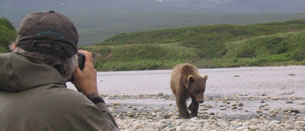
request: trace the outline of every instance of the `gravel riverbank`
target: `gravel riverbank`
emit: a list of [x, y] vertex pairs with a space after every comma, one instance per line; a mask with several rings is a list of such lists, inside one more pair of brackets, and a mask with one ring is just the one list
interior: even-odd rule
[[[98, 83], [99, 91], [106, 102], [120, 127], [124, 131], [195, 131], [199, 130], [214, 131], [237, 131], [264, 131], [305, 131], [305, 72], [304, 74], [305, 66], [285, 66], [280, 67], [254, 67], [232, 68], [210, 69], [200, 69], [200, 74], [208, 74], [209, 78], [207, 82], [207, 86], [204, 103], [200, 104], [198, 117], [190, 119], [184, 119], [178, 118], [178, 111], [176, 105], [175, 98], [172, 94], [169, 85], [171, 70], [143, 71], [100, 72], [98, 72]], [[73, 89], [72, 84], [68, 87]]]
[[199, 112], [198, 116], [190, 119], [183, 119], [179, 118], [174, 96], [170, 95], [165, 95], [161, 93], [156, 95], [140, 95], [134, 96], [130, 95], [108, 96], [103, 96], [108, 103], [110, 109], [121, 129], [121, 130], [132, 131], [192, 131], [203, 130], [210, 131], [215, 130], [226, 131], [230, 130], [243, 131], [253, 131], [257, 130], [276, 131], [285, 131], [290, 130], [301, 131], [305, 131], [305, 97], [293, 97], [294, 92], [288, 92], [282, 95], [284, 97], [269, 97], [268, 94], [260, 94], [257, 96], [250, 96], [246, 94], [237, 94], [230, 96], [224, 97], [206, 96], [205, 103], [201, 104], [199, 108]]

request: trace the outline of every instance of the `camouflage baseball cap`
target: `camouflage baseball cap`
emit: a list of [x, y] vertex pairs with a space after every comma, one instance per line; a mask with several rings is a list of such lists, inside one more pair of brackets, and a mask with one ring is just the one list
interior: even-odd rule
[[[23, 20], [20, 25], [18, 30], [18, 34], [16, 40], [16, 45], [21, 48], [27, 51], [33, 52], [37, 52], [54, 56], [59, 57], [67, 58], [72, 56], [77, 53], [77, 46], [79, 39], [78, 33], [76, 28], [69, 18], [57, 12], [53, 11], [44, 11], [42, 12], [38, 12], [27, 15]], [[45, 44], [49, 44], [49, 46], [40, 46]]]

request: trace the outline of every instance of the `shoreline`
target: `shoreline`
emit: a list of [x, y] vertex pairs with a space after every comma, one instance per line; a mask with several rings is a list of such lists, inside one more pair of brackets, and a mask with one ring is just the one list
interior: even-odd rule
[[[273, 65], [267, 66], [269, 65], [259, 66], [246, 66], [230, 67], [206, 67], [208, 68], [201, 67], [203, 68], [198, 67], [199, 70], [216, 70], [229, 69], [227, 70], [234, 69], [246, 69], [251, 68], [249, 69], [262, 68], [286, 68], [301, 67], [305, 67], [305, 65], [303, 64], [297, 64], [293, 65]], [[101, 70], [97, 70], [97, 72], [104, 73], [123, 73], [127, 72], [125, 73], [132, 72], [141, 72], [146, 71], [150, 72], [151, 70], [151, 72], [156, 71], [172, 71], [172, 68], [167, 68], [165, 69], [160, 69], [144, 70], [104, 70], [106, 71]]]

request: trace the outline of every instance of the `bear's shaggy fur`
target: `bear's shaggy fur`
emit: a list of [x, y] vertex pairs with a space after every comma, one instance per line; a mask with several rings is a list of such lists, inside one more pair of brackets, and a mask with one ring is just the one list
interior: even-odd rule
[[[197, 116], [198, 113], [199, 103], [202, 103], [204, 99], [204, 94], [206, 86], [206, 81], [208, 77], [206, 74], [204, 77], [201, 77], [196, 67], [190, 64], [186, 63], [187, 64], [182, 64], [176, 65], [173, 69], [171, 77], [170, 86], [172, 91], [176, 98], [176, 103], [178, 107], [180, 117], [187, 118], [194, 117], [192, 116]], [[192, 102], [187, 110], [187, 106], [186, 102], [188, 98], [192, 98]], [[191, 116], [188, 110], [188, 109], [191, 111]]]

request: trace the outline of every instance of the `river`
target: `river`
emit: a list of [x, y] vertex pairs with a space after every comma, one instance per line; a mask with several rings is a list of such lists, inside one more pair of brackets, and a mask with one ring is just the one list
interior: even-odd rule
[[[253, 67], [231, 68], [203, 69], [199, 70], [201, 75], [207, 74], [209, 77], [207, 81], [206, 95], [215, 95], [219, 96], [237, 94], [251, 94], [253, 95], [265, 93], [276, 96], [279, 94], [287, 92], [296, 92], [292, 95], [297, 96], [305, 96], [305, 66], [285, 66], [281, 67]], [[157, 94], [162, 93], [167, 94], [171, 94], [169, 83], [171, 72], [171, 70], [156, 70], [152, 71], [126, 71], [104, 72], [98, 72], [98, 87], [100, 94], [109, 95], [128, 95], [151, 94]], [[74, 88], [72, 84], [68, 84], [69, 88]]]
[[[205, 96], [205, 101], [200, 108], [207, 113], [213, 112], [222, 117], [233, 117], [246, 119], [255, 116], [259, 116], [273, 109], [278, 109], [288, 107], [293, 107], [299, 110], [305, 110], [305, 66], [282, 66], [278, 67], [250, 67], [230, 68], [200, 69], [199, 71], [201, 75], [207, 74], [209, 77], [207, 81]], [[125, 71], [103, 72], [98, 72], [98, 85], [99, 93], [104, 96], [105, 101], [110, 105], [115, 106], [115, 111], [122, 112], [168, 111], [177, 109], [174, 96], [172, 95], [169, 84], [171, 74], [171, 70], [155, 70], [153, 71]], [[235, 106], [241, 103], [243, 106], [234, 110]], [[72, 84], [68, 84], [68, 88], [75, 89]], [[305, 112], [302, 112], [297, 115], [305, 116]]]

